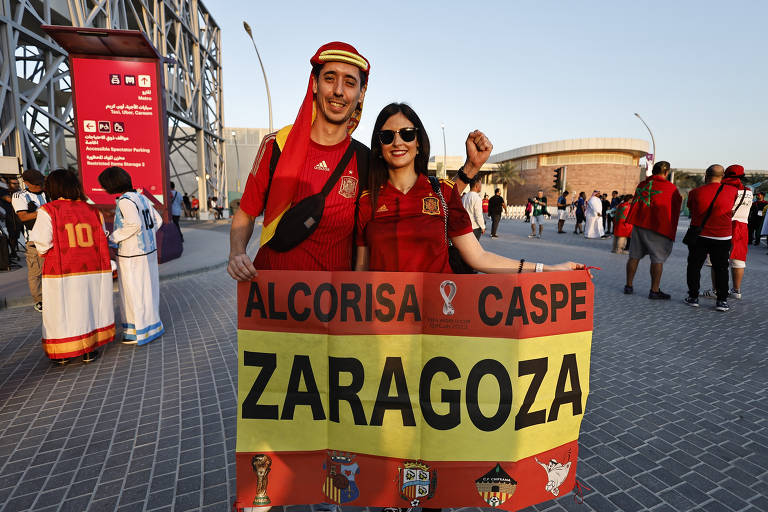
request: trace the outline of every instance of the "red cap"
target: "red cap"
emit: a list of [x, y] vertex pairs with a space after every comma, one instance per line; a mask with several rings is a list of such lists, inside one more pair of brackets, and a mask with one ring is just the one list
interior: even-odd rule
[[725, 169], [725, 177], [741, 177], [745, 176], [745, 172], [743, 166], [739, 165], [731, 165]]

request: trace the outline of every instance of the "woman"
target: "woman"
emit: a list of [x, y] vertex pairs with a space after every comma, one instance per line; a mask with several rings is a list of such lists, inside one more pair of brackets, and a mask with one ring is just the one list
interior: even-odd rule
[[112, 273], [102, 215], [93, 207], [88, 205], [77, 175], [72, 171], [61, 169], [52, 172], [45, 180], [44, 189], [52, 201], [40, 207], [30, 239], [44, 259], [42, 279], [43, 310], [42, 343], [47, 356], [61, 365], [80, 355], [86, 363], [94, 360], [98, 355], [96, 347], [113, 341], [115, 332], [112, 292]]
[[98, 176], [99, 184], [110, 194], [120, 194], [117, 200], [113, 232], [110, 236], [110, 241], [118, 245], [118, 278], [122, 305], [121, 309], [123, 333], [123, 343], [144, 345], [163, 335], [164, 330], [159, 313], [159, 286], [156, 239], [155, 233], [162, 224], [162, 218], [145, 197], [134, 191], [130, 175], [120, 167], [109, 167]]
[[[393, 103], [383, 109], [376, 120], [371, 145], [372, 150], [369, 169], [369, 191], [361, 195], [357, 226], [357, 270], [451, 273], [446, 236], [459, 251], [463, 260], [476, 270], [487, 273], [497, 273], [572, 270], [585, 267], [572, 262], [550, 265], [509, 259], [484, 250], [473, 234], [470, 220], [461, 203], [458, 188], [450, 180], [441, 180], [436, 192], [427, 176], [427, 165], [430, 151], [429, 140], [420, 119], [408, 105]], [[482, 133], [475, 132], [470, 135], [478, 149], [488, 147], [482, 162], [490, 152], [490, 144]], [[468, 161], [472, 151], [471, 143], [468, 148]]]

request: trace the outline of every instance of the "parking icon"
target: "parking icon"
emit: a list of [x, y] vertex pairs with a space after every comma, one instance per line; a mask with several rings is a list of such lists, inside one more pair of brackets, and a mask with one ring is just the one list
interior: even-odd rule
[[111, 131], [111, 123], [108, 121], [99, 121], [98, 124], [98, 131], [101, 133], [110, 133]]

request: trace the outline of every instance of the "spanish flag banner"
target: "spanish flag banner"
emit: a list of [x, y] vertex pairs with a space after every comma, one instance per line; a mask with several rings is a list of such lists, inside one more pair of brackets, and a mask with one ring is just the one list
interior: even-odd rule
[[500, 275], [465, 275], [398, 273], [260, 271], [257, 279], [238, 286], [238, 339], [237, 508], [328, 503], [355, 506], [398, 507], [493, 507], [514, 511], [564, 494], [574, 487], [580, 426], [588, 397], [593, 316], [593, 286], [586, 271]]

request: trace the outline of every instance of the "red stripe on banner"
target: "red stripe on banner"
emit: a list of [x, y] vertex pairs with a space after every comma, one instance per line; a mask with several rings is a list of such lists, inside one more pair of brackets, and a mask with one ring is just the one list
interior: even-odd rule
[[[407, 461], [361, 454], [319, 451], [267, 453], [269, 462], [262, 454], [237, 452], [236, 456], [237, 500], [240, 507], [271, 505], [301, 505], [329, 502], [352, 506], [405, 507], [412, 505], [406, 498], [413, 495], [410, 489], [403, 490], [401, 471]], [[492, 507], [512, 511], [520, 509], [568, 494], [574, 488], [578, 450], [578, 441], [572, 441], [556, 448], [515, 462], [491, 461], [460, 461], [418, 462], [428, 467], [431, 497], [420, 498], [418, 506], [436, 508], [461, 507]], [[259, 472], [264, 476], [260, 490]]]
[[238, 329], [245, 330], [351, 335], [394, 334], [428, 334], [451, 336], [509, 338], [516, 339], [593, 331], [593, 285], [585, 271], [543, 273], [476, 275], [364, 272], [304, 272], [260, 271], [254, 282], [238, 283]]

